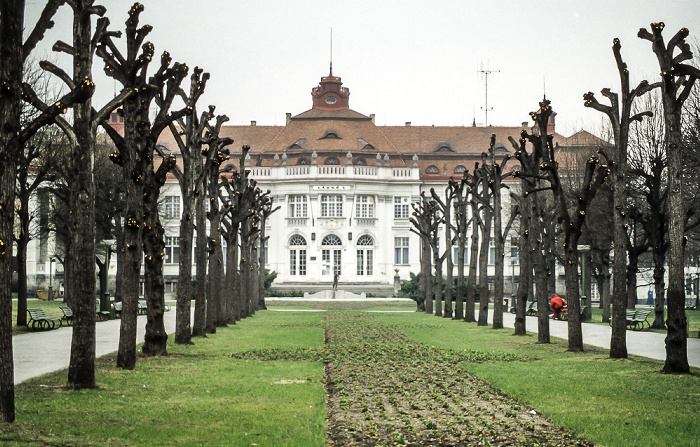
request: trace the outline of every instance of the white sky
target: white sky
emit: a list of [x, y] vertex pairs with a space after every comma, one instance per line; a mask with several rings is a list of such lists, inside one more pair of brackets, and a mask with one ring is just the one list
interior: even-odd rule
[[[663, 20], [667, 42], [682, 26], [690, 29], [692, 39], [700, 38], [700, 0], [489, 0], [360, 0], [354, 1], [306, 0], [142, 0], [145, 7], [140, 23], [154, 26], [147, 40], [154, 42], [157, 56], [167, 49], [175, 60], [203, 68], [212, 74], [205, 94], [198, 109], [213, 103], [218, 113], [228, 115], [232, 124], [283, 125], [286, 111], [296, 115], [312, 107], [310, 91], [329, 70], [329, 35], [333, 28], [333, 71], [351, 91], [350, 108], [364, 114], [375, 113], [377, 125], [402, 125], [409, 120], [415, 125], [458, 126], [484, 123], [485, 82], [478, 69], [501, 70], [489, 76], [489, 125], [517, 126], [529, 119], [528, 112], [536, 110], [545, 90], [557, 115], [557, 132], [568, 135], [582, 128], [595, 131], [602, 121], [602, 114], [583, 107], [582, 93], [593, 90], [602, 102], [599, 92], [604, 86], [619, 92], [619, 79], [611, 49], [613, 38], [619, 37], [634, 86], [642, 79], [657, 80], [658, 66], [649, 42], [636, 38], [638, 29]], [[58, 39], [70, 42], [72, 23], [69, 7], [64, 6], [56, 18], [56, 27], [49, 31], [36, 57], [56, 59], [49, 47]], [[112, 30], [122, 30], [132, 1], [104, 0]], [[114, 93], [114, 82], [104, 76], [98, 58], [93, 71], [98, 88], [94, 104], [101, 107]], [[25, 29], [33, 27], [44, 1], [27, 0]], [[59, 65], [68, 71], [71, 63], [59, 60]]]

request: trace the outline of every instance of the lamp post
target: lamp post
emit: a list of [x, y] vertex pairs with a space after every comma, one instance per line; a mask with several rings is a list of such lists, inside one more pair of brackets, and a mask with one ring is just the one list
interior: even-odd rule
[[112, 250], [116, 247], [116, 240], [111, 239], [109, 240], [102, 240], [100, 245], [103, 245], [105, 249], [104, 282], [104, 291], [103, 296], [100, 297], [100, 311], [107, 311], [112, 312], [111, 307], [109, 289], [108, 284], [109, 274], [109, 270]]
[[49, 301], [53, 300], [53, 296], [52, 277], [53, 267], [52, 267], [55, 260], [52, 256], [50, 259], [49, 274], [49, 280], [48, 295], [47, 300]]

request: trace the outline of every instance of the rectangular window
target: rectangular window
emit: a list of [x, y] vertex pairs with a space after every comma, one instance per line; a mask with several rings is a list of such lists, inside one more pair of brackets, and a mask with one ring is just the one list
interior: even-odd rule
[[409, 264], [409, 237], [394, 237], [395, 244], [395, 264], [404, 265]]
[[343, 201], [341, 195], [321, 195], [321, 217], [343, 217]]
[[306, 259], [306, 250], [304, 249], [300, 249], [299, 252], [299, 275], [303, 276], [306, 275], [307, 270]]
[[297, 251], [295, 250], [290, 250], [290, 275], [296, 275], [297, 273], [297, 267], [296, 263], [297, 259]]
[[307, 199], [306, 195], [289, 195], [289, 217], [296, 218], [306, 218], [308, 210]]
[[369, 249], [359, 249], [357, 252], [357, 276], [369, 276], [373, 275], [373, 250]]
[[357, 275], [364, 275], [364, 254], [363, 250], [358, 250], [357, 253]]
[[163, 217], [166, 219], [180, 219], [180, 197], [172, 195], [170, 196], [165, 196], [162, 205]]
[[491, 265], [495, 264], [496, 255], [495, 242], [495, 238], [491, 237], [489, 240], [489, 255], [488, 259], [489, 265]]
[[165, 243], [164, 258], [164, 264], [175, 264], [179, 263], [179, 249], [180, 251], [179, 242], [179, 237], [170, 237], [166, 236], [164, 239]]
[[356, 210], [355, 214], [357, 218], [375, 218], [375, 202], [373, 196], [365, 195], [361, 195], [356, 198]]
[[510, 238], [511, 250], [510, 257], [511, 255], [511, 261], [515, 264], [519, 264], [519, 244], [520, 242], [519, 237], [514, 236]]
[[408, 219], [410, 215], [410, 201], [408, 197], [403, 197], [396, 196], [394, 199], [394, 219]]

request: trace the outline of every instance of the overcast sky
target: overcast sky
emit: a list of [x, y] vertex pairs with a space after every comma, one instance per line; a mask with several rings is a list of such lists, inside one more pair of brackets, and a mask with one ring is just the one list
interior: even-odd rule
[[[140, 23], [154, 26], [148, 39], [154, 43], [158, 55], [167, 50], [174, 60], [201, 67], [212, 74], [200, 108], [213, 103], [218, 113], [228, 115], [232, 124], [283, 125], [286, 113], [298, 114], [312, 107], [310, 91], [329, 72], [331, 27], [333, 36], [333, 71], [351, 91], [350, 108], [364, 114], [376, 114], [377, 125], [402, 125], [409, 120], [415, 125], [458, 126], [485, 123], [485, 76], [478, 71], [491, 70], [488, 80], [488, 125], [515, 126], [528, 119], [545, 92], [557, 114], [557, 131], [567, 136], [580, 129], [595, 130], [601, 123], [601, 114], [583, 107], [582, 93], [593, 90], [601, 101], [600, 89], [607, 87], [619, 92], [619, 79], [611, 49], [613, 37], [620, 38], [633, 85], [643, 79], [656, 80], [659, 68], [649, 42], [636, 38], [638, 29], [663, 20], [667, 42], [681, 27], [688, 27], [693, 40], [700, 37], [700, 0], [581, 0], [453, 1], [442, 0], [361, 0], [357, 1], [307, 0], [142, 0], [145, 7]], [[48, 32], [38, 57], [56, 59], [49, 47], [58, 39], [71, 42], [72, 18], [66, 5], [57, 16], [55, 28]], [[112, 30], [122, 30], [132, 1], [106, 0], [99, 2], [107, 7]], [[100, 106], [114, 94], [115, 83], [103, 75], [102, 64], [96, 63], [94, 74], [98, 88], [95, 105]], [[28, 0], [24, 28], [32, 28], [44, 1]], [[71, 64], [59, 59], [59, 64], [68, 71]]]

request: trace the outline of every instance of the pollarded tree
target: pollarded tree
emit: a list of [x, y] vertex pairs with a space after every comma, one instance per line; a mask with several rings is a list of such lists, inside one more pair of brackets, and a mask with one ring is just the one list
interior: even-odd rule
[[[170, 130], [182, 157], [182, 167], [176, 165], [172, 171], [179, 183], [182, 201], [182, 217], [180, 223], [179, 239], [180, 245], [179, 274], [177, 291], [175, 342], [179, 344], [190, 344], [192, 335], [191, 318], [193, 242], [195, 225], [195, 206], [198, 195], [204, 197], [203, 184], [207, 170], [201, 162], [201, 155], [205, 129], [214, 117], [214, 107], [210, 106], [200, 117], [197, 113], [196, 103], [204, 92], [209, 75], [196, 66], [190, 79], [189, 94], [181, 90], [180, 95], [183, 100], [192, 109], [186, 116], [169, 126]], [[202, 315], [205, 305], [205, 294], [196, 294], [195, 311]]]
[[229, 119], [225, 116], [218, 116], [215, 127], [209, 129], [206, 154], [203, 150], [203, 156], [212, 162], [207, 163], [207, 173], [205, 181], [205, 187], [209, 201], [209, 208], [207, 215], [209, 222], [208, 249], [209, 255], [208, 264], [209, 268], [208, 275], [207, 308], [206, 331], [212, 334], [216, 332], [216, 326], [226, 326], [225, 312], [221, 310], [224, 304], [221, 298], [223, 271], [223, 256], [221, 230], [221, 219], [229, 210], [228, 205], [218, 200], [221, 188], [220, 176], [222, 163], [229, 159], [230, 150], [226, 147], [234, 142], [231, 138], [219, 138], [221, 126]]
[[467, 214], [469, 189], [464, 178], [467, 178], [468, 172], [467, 170], [460, 181], [453, 184], [455, 201], [454, 206], [455, 220], [454, 218], [455, 238], [457, 249], [457, 278], [455, 304], [454, 320], [464, 320], [465, 279], [464, 271], [466, 259], [467, 231], [470, 223]]
[[[14, 231], [14, 214], [16, 170], [16, 158], [28, 140], [42, 127], [53, 122], [59, 115], [75, 104], [88, 101], [94, 90], [94, 84], [90, 81], [79, 81], [69, 93], [50, 106], [43, 103], [28, 84], [22, 82], [22, 67], [38, 42], [43, 39], [45, 31], [53, 27], [53, 17], [58, 9], [64, 2], [60, 0], [51, 0], [47, 2], [38, 21], [24, 42], [23, 35], [25, 0], [7, 0], [0, 3], [0, 92], [0, 177], [0, 422], [11, 422], [15, 420], [14, 390], [14, 369], [12, 345], [12, 298], [11, 291], [12, 267], [12, 242]], [[21, 121], [22, 100], [29, 102], [40, 110], [41, 114], [22, 128]]]
[[687, 320], [685, 312], [684, 243], [684, 235], [685, 219], [683, 201], [682, 116], [683, 106], [700, 74], [700, 69], [684, 62], [692, 59], [692, 52], [686, 39], [689, 34], [688, 29], [684, 28], [677, 32], [666, 45], [662, 33], [665, 25], [661, 22], [651, 24], [651, 32], [644, 28], [639, 30], [638, 37], [650, 41], [661, 71], [661, 90], [664, 113], [665, 133], [665, 142], [668, 164], [669, 250], [669, 271], [667, 332], [666, 343], [666, 360], [663, 371], [669, 373], [689, 373], [689, 367], [687, 355]]
[[510, 231], [516, 214], [511, 215], [505, 226], [503, 226], [502, 205], [502, 195], [501, 190], [507, 187], [503, 184], [503, 180], [511, 176], [513, 172], [504, 172], [506, 163], [511, 159], [509, 155], [504, 156], [499, 162], [497, 162], [494, 149], [495, 143], [495, 134], [492, 134], [487, 157], [490, 159], [488, 165], [489, 175], [493, 206], [494, 226], [493, 232], [494, 236], [495, 259], [494, 262], [494, 310], [492, 324], [494, 329], [503, 329], [504, 272], [505, 238]]
[[265, 278], [266, 274], [265, 265], [265, 246], [269, 238], [266, 234], [266, 229], [267, 219], [275, 212], [281, 208], [280, 205], [273, 209], [273, 199], [270, 195], [271, 191], [267, 190], [265, 194], [261, 195], [259, 202], [260, 202], [259, 212], [260, 218], [259, 257], [258, 285], [259, 301], [258, 307], [263, 310], [267, 309], [265, 302]]
[[452, 302], [453, 270], [452, 247], [454, 240], [452, 233], [454, 229], [452, 222], [452, 203], [456, 194], [456, 183], [451, 177], [445, 190], [445, 198], [444, 202], [433, 188], [431, 188], [431, 194], [442, 218], [444, 229], [445, 251], [441, 254], [437, 251], [438, 256], [435, 260], [436, 269], [437, 287], [437, 291], [441, 293], [442, 287], [442, 263], [446, 262], [447, 266], [446, 283], [444, 300], [444, 310], [441, 315], [446, 318], [452, 318]]
[[[553, 192], [557, 209], [557, 220], [560, 226], [564, 240], [563, 244], [565, 255], [564, 265], [566, 289], [568, 301], [568, 339], [570, 351], [583, 351], [583, 340], [581, 326], [581, 311], [579, 297], [578, 264], [578, 244], [586, 217], [587, 210], [596, 193], [609, 174], [608, 164], [601, 164], [601, 160], [595, 156], [590, 156], [587, 162], [582, 185], [577, 194], [576, 205], [570, 207], [571, 201], [563, 187], [557, 163], [554, 157], [554, 148], [551, 135], [546, 135], [547, 140], [540, 169], [544, 180], [549, 184], [548, 188]], [[551, 112], [551, 107], [549, 101], [545, 99], [540, 103], [540, 113], [537, 117], [539, 128], [546, 129]], [[529, 136], [529, 138], [541, 140], [540, 136]]]
[[[157, 190], [160, 182], [155, 177], [153, 160], [157, 141], [160, 135], [172, 122], [190, 111], [187, 106], [176, 112], [170, 113], [170, 108], [188, 71], [187, 65], [177, 63], [170, 67], [172, 60], [167, 52], [162, 53], [157, 71], [149, 78], [148, 69], [154, 54], [154, 46], [149, 42], [143, 42], [152, 28], [146, 25], [139, 28], [139, 16], [144, 6], [136, 2], [130, 10], [126, 25], [126, 53], [122, 53], [117, 47], [113, 39], [122, 35], [118, 32], [105, 33], [99, 40], [98, 55], [104, 60], [106, 73], [122, 84], [123, 94], [128, 96], [123, 108], [124, 122], [124, 136], [120, 135], [104, 119], [100, 122], [117, 147], [110, 157], [113, 162], [122, 167], [124, 173], [126, 206], [124, 228], [124, 269], [122, 279], [123, 297], [117, 366], [126, 369], [134, 369], [136, 360], [136, 331], [141, 262], [141, 256], [144, 249], [143, 238], [148, 237], [153, 244], [150, 248], [151, 261], [161, 256], [157, 250], [162, 233], [158, 234], [157, 209]], [[146, 338], [149, 342], [148, 353], [163, 353], [167, 336], [161, 323], [163, 307], [156, 304], [161, 298], [162, 271], [158, 280], [158, 268], [153, 262], [145, 265], [151, 278], [147, 297], [150, 304]], [[156, 116], [151, 123], [150, 106], [158, 95], [162, 96]]]
[[424, 192], [421, 192], [421, 198], [419, 202], [412, 203], [413, 213], [410, 221], [412, 224], [410, 231], [418, 235], [421, 241], [421, 256], [420, 260], [421, 264], [420, 289], [419, 297], [417, 301], [417, 308], [427, 313], [432, 314], [434, 310], [433, 296], [432, 277], [431, 266], [432, 268], [431, 253], [431, 231], [434, 219], [432, 215], [433, 211], [429, 205], [429, 201]]
[[[70, 364], [68, 374], [68, 386], [75, 389], [95, 387], [95, 295], [96, 283], [94, 274], [95, 264], [95, 237], [94, 218], [95, 192], [93, 169], [97, 129], [113, 110], [120, 106], [134, 92], [124, 90], [97, 112], [89, 100], [72, 107], [72, 124], [62, 118], [55, 121], [66, 136], [71, 153], [70, 161], [67, 166], [68, 175], [71, 179], [70, 206], [73, 227], [71, 235], [71, 265], [72, 273], [69, 278], [74, 318]], [[93, 58], [98, 44], [107, 33], [109, 19], [101, 17], [97, 20], [94, 33], [92, 27], [92, 15], [103, 16], [107, 9], [95, 4], [94, 0], [81, 0], [68, 3], [73, 10], [73, 45], [59, 41], [54, 44], [53, 51], [66, 53], [72, 57], [73, 71], [72, 76], [48, 61], [41, 62], [41, 67], [59, 78], [71, 89], [82, 85], [93, 90], [92, 71]], [[32, 98], [31, 102], [41, 108], [46, 107], [38, 98]]]
[[477, 326], [488, 326], [488, 310], [490, 298], [490, 294], [488, 276], [489, 255], [493, 221], [492, 190], [490, 186], [491, 178], [491, 173], [486, 165], [484, 156], [482, 156], [485, 165], [480, 168], [475, 166], [478, 178], [479, 188], [472, 191], [472, 193], [480, 205], [480, 209], [475, 212], [474, 218], [480, 228], [482, 237], [480, 243], [478, 268], [479, 272], [479, 308]]
[[610, 105], [605, 105], [598, 102], [591, 91], [584, 95], [584, 105], [604, 113], [609, 118], [612, 128], [614, 140], [613, 162], [610, 167], [613, 193], [613, 237], [614, 257], [613, 261], [612, 328], [610, 358], [627, 358], [626, 335], [626, 274], [627, 260], [626, 256], [628, 219], [627, 214], [627, 177], [628, 173], [627, 152], [630, 124], [635, 121], [641, 121], [644, 116], [649, 116], [650, 112], [643, 112], [632, 115], [633, 100], [656, 87], [645, 81], [640, 82], [637, 87], [631, 89], [627, 64], [622, 61], [621, 46], [619, 39], [615, 38], [612, 47], [620, 78], [621, 86], [620, 96], [606, 87], [600, 92], [610, 101]]

